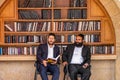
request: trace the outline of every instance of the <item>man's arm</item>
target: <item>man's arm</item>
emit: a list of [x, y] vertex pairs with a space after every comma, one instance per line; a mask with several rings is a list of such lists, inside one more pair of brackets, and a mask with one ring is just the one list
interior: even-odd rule
[[38, 62], [44, 64], [42, 65], [47, 66], [47, 61], [42, 58], [42, 56], [44, 53], [42, 51], [42, 45], [39, 45], [37, 52], [37, 60]]
[[63, 52], [62, 57], [62, 61], [64, 66], [68, 64], [68, 58], [69, 46], [67, 46], [66, 50]]
[[91, 58], [90, 48], [88, 48], [87, 53], [87, 57], [86, 64], [87, 62], [90, 66]]
[[41, 56], [42, 54], [42, 49], [41, 45], [39, 45], [37, 50], [37, 54], [36, 57], [38, 62], [41, 63], [42, 63], [43, 60]]
[[[56, 63], [60, 64], [60, 50], [58, 46], [56, 46], [57, 52], [53, 62], [55, 62], [51, 64], [58, 64]], [[56, 57], [57, 59], [55, 59]], [[57, 58], [57, 57], [58, 57], [59, 58]]]
[[83, 66], [83, 68], [88, 68], [86, 67], [90, 66], [91, 58], [90, 48], [88, 48], [87, 51], [86, 60]]

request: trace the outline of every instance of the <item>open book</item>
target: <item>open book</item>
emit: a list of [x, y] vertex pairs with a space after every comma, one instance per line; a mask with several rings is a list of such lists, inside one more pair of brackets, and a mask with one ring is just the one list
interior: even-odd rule
[[56, 61], [57, 61], [57, 59], [61, 56], [59, 55], [55, 58], [47, 58], [48, 63], [52, 63]]

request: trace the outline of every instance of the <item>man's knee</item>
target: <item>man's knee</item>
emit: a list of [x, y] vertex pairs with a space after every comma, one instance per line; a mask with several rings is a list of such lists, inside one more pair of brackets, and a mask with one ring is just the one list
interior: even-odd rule
[[41, 69], [43, 70], [40, 70], [40, 74], [47, 74], [47, 71], [45, 69]]
[[53, 73], [54, 74], [60, 75], [58, 74], [60, 74], [60, 70], [59, 69], [55, 69]]

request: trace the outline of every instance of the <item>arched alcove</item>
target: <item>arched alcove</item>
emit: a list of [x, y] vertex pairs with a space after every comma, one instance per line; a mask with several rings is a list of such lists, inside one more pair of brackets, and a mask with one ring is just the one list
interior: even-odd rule
[[[101, 40], [103, 44], [104, 44], [108, 43], [107, 44], [111, 43], [109, 44], [114, 44], [116, 48], [115, 49], [115, 54], [117, 55], [117, 59], [115, 55], [115, 57], [111, 57], [106, 60], [106, 55], [105, 58], [104, 58], [103, 57], [105, 56], [100, 57], [97, 56], [98, 59], [99, 57], [99, 59], [95, 60], [96, 59], [96, 56], [94, 56], [94, 58], [92, 62], [93, 66], [92, 67], [92, 75], [91, 80], [95, 79], [98, 80], [118, 80], [120, 79], [119, 75], [120, 75], [119, 69], [120, 65], [120, 53], [119, 55], [120, 49], [120, 36], [119, 38], [120, 32], [119, 33], [120, 27], [119, 29], [120, 25], [120, 11], [115, 2], [117, 1], [114, 2], [114, 0], [88, 0], [90, 4], [89, 6], [88, 4], [88, 12], [89, 10], [88, 17], [90, 19], [100, 19], [102, 23], [102, 27], [103, 25], [101, 36], [102, 34], [102, 38]], [[4, 19], [15, 19], [13, 20], [17, 19], [17, 8], [15, 2], [16, 4], [16, 0], [6, 0], [2, 8], [2, 5], [0, 8], [1, 13], [0, 11], [0, 41], [0, 42], [4, 42], [4, 38], [3, 40], [4, 35], [2, 34], [5, 32], [1, 31], [4, 29], [1, 26], [5, 25], [3, 24]], [[101, 59], [103, 60], [99, 60], [101, 57], [102, 58], [104, 59]], [[32, 65], [33, 65], [33, 63], [29, 63]], [[4, 65], [6, 64], [1, 63]], [[10, 9], [7, 8], [11, 7], [10, 8]], [[34, 72], [34, 71], [35, 70], [31, 71]], [[31, 80], [33, 78], [32, 76]], [[33, 74], [32, 72], [31, 74]], [[101, 73], [101, 77], [100, 75]], [[109, 79], [108, 77], [109, 75]]]

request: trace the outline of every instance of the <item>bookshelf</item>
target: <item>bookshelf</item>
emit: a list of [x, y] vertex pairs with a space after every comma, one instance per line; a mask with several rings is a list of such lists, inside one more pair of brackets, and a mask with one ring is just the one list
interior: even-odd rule
[[[47, 38], [47, 34], [51, 32], [56, 34], [57, 35], [56, 44], [60, 47], [61, 53], [65, 50], [67, 44], [69, 44], [73, 43], [75, 39], [75, 35], [81, 33], [85, 35], [85, 37], [84, 44], [89, 46], [91, 50], [93, 60], [116, 59], [115, 46], [115, 35], [113, 26], [110, 18], [104, 8], [100, 3], [99, 0], [66, 0], [66, 2], [63, 1], [65, 0], [9, 0], [11, 1], [7, 0], [6, 1], [1, 8], [0, 11], [2, 11], [0, 14], [0, 52], [1, 50], [0, 57], [0, 61], [12, 61], [16, 60], [20, 61], [29, 60], [27, 61], [35, 60], [35, 57], [38, 45], [46, 42]], [[11, 9], [7, 11], [8, 8], [11, 7]], [[7, 13], [13, 13], [11, 14], [7, 15], [9, 14]]]

